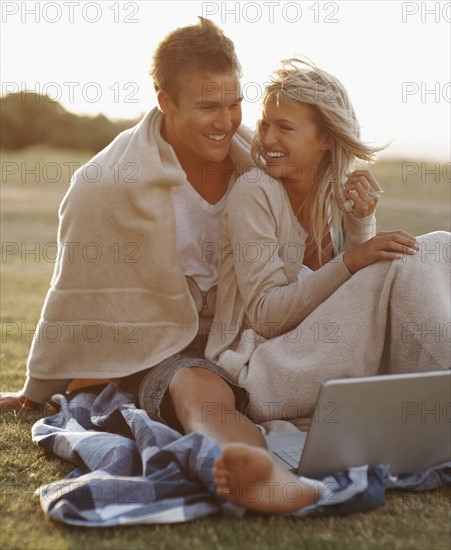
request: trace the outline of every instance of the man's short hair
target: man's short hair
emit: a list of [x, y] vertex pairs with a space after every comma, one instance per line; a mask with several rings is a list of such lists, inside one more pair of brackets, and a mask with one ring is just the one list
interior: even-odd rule
[[234, 44], [215, 23], [199, 16], [199, 22], [194, 25], [178, 28], [168, 34], [158, 46], [154, 54], [150, 74], [153, 79], [154, 87], [157, 92], [161, 90], [169, 94], [173, 100], [177, 102], [181, 86], [181, 76], [196, 70], [201, 73], [221, 74], [235, 72], [241, 77], [241, 67], [236, 55]]

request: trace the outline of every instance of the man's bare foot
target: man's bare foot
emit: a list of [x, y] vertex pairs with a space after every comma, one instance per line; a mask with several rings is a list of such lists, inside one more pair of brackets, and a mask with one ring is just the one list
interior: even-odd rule
[[319, 495], [319, 485], [307, 486], [296, 476], [273, 461], [269, 453], [261, 448], [239, 443], [232, 443], [223, 447], [221, 456], [216, 459], [214, 469], [214, 478], [220, 495], [237, 504], [248, 509], [265, 513], [284, 513], [294, 511], [318, 501]]
[[40, 405], [30, 400], [18, 392], [0, 392], [0, 411], [4, 411], [17, 412], [27, 410], [33, 410], [37, 409]]

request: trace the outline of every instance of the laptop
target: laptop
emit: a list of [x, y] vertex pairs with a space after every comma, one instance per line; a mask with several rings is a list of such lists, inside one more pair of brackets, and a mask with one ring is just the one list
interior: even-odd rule
[[359, 378], [334, 379], [326, 382], [322, 386], [314, 415], [308, 432], [277, 434], [266, 436], [268, 447], [275, 461], [302, 476], [318, 477], [346, 470], [350, 467], [365, 465], [389, 464], [392, 474], [407, 474], [451, 460], [451, 371], [435, 371], [398, 375], [384, 375]]

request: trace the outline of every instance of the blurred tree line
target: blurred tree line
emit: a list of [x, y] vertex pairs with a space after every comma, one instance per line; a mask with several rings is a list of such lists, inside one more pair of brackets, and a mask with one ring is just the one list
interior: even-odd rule
[[112, 121], [102, 114], [95, 117], [79, 116], [69, 112], [58, 102], [45, 95], [38, 94], [34, 92], [19, 92], [5, 95], [1, 97], [0, 107], [1, 111], [0, 149], [20, 149], [37, 144], [44, 144], [55, 147], [91, 151], [95, 153], [101, 150], [113, 140], [122, 131], [135, 125], [139, 119], [129, 120]]

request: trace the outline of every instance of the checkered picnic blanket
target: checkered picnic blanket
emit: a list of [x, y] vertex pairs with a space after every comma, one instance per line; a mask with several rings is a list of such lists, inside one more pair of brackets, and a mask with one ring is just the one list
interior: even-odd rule
[[[149, 523], [167, 523], [184, 522], [218, 513], [236, 516], [244, 516], [244, 509], [232, 504], [217, 494], [212, 472], [213, 462], [221, 452], [213, 439], [199, 432], [183, 436], [165, 425], [151, 420], [145, 411], [137, 408], [131, 395], [110, 384], [98, 394], [86, 392], [78, 394], [68, 401], [64, 396], [54, 396], [60, 405], [60, 411], [55, 415], [39, 420], [32, 428], [33, 441], [49, 451], [79, 467], [66, 478], [41, 487], [38, 492], [42, 509], [48, 517], [68, 524], [92, 527]], [[388, 466], [350, 468], [348, 472], [331, 475], [322, 480], [327, 489], [316, 504], [301, 509], [291, 514], [297, 516], [342, 514], [374, 508], [384, 503], [386, 488], [432, 489], [451, 483], [451, 462], [402, 478], [391, 476]]]

